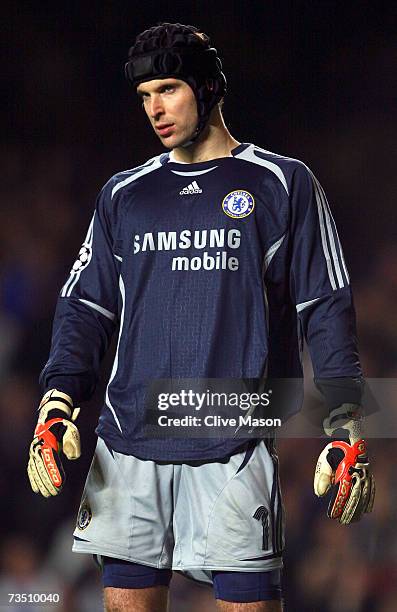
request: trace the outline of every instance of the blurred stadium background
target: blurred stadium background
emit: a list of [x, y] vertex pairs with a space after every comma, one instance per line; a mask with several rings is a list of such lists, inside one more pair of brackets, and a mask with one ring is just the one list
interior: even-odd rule
[[[362, 360], [367, 377], [397, 377], [397, 279], [395, 143], [397, 117], [392, 89], [396, 71], [395, 4], [379, 2], [298, 1], [169, 3], [163, 2], [43, 2], [4, 3], [3, 7], [2, 44], [3, 119], [1, 154], [0, 293], [0, 576], [1, 610], [35, 610], [40, 608], [6, 605], [5, 592], [60, 592], [62, 603], [46, 609], [61, 612], [93, 612], [101, 609], [100, 579], [90, 556], [71, 554], [71, 534], [84, 480], [95, 442], [94, 429], [101, 400], [100, 390], [82, 413], [83, 458], [68, 466], [68, 483], [61, 496], [47, 501], [31, 493], [25, 469], [40, 393], [36, 379], [48, 356], [52, 316], [57, 295], [81, 243], [99, 189], [114, 172], [138, 165], [161, 150], [144, 118], [138, 103], [123, 78], [122, 66], [130, 43], [138, 32], [162, 19], [200, 25], [220, 51], [229, 87], [224, 109], [226, 121], [235, 138], [305, 161], [322, 182], [333, 210], [353, 281]], [[288, 612], [391, 612], [397, 609], [396, 440], [371, 440], [370, 449], [379, 491], [373, 515], [346, 529], [325, 518], [326, 503], [317, 502], [312, 492], [312, 473], [322, 440], [280, 440], [281, 475], [287, 516], [286, 595]], [[176, 576], [172, 588], [172, 612], [215, 610], [211, 592]]]

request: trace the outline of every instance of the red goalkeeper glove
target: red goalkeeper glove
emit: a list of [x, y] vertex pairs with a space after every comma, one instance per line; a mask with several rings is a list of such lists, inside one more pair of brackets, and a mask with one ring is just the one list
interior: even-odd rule
[[314, 477], [314, 491], [317, 496], [324, 496], [332, 489], [331, 496], [328, 508], [328, 516], [344, 524], [359, 520], [363, 514], [372, 511], [375, 493], [375, 482], [370, 467], [366, 450], [366, 444], [362, 437], [361, 419], [356, 405], [344, 404], [331, 412], [330, 416], [324, 420], [324, 429], [327, 435], [332, 436], [338, 430], [343, 429], [349, 436], [350, 443], [342, 441], [334, 441], [328, 444], [319, 456]]
[[39, 416], [33, 439], [29, 451], [28, 474], [31, 486], [35, 493], [41, 493], [44, 497], [55, 496], [61, 492], [65, 479], [65, 474], [60, 456], [60, 450], [70, 461], [79, 458], [81, 453], [79, 432], [74, 422], [78, 415], [80, 408], [73, 408], [71, 397], [53, 388], [45, 394], [39, 406]]

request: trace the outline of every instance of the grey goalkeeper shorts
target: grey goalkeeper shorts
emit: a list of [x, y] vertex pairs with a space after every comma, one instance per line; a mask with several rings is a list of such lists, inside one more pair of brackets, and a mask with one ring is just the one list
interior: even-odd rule
[[279, 486], [278, 459], [271, 441], [251, 442], [245, 450], [221, 462], [160, 463], [118, 453], [112, 450], [99, 438], [84, 490], [74, 533], [73, 551], [117, 558], [158, 568], [180, 571], [193, 579], [212, 583], [211, 570], [258, 572], [281, 568], [284, 542], [283, 511]]

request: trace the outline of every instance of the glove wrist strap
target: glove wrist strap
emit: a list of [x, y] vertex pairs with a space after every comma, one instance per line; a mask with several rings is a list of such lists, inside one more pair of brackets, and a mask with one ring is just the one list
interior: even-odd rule
[[363, 438], [362, 429], [362, 412], [360, 406], [353, 404], [344, 404], [331, 411], [330, 415], [323, 420], [323, 425], [326, 435], [330, 437], [334, 435], [337, 430], [344, 430], [348, 435], [351, 443], [353, 444]]
[[39, 406], [39, 414], [38, 423], [46, 423], [50, 411], [56, 410], [59, 414], [59, 411], [65, 415], [70, 419], [74, 415], [75, 411], [73, 408], [73, 401], [68, 395], [56, 389], [50, 389], [43, 397]]

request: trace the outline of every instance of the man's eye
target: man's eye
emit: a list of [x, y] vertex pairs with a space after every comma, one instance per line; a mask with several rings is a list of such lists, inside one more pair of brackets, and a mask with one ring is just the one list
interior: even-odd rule
[[174, 86], [172, 85], [166, 85], [165, 87], [164, 85], [163, 91], [165, 92], [169, 92], [174, 91]]

